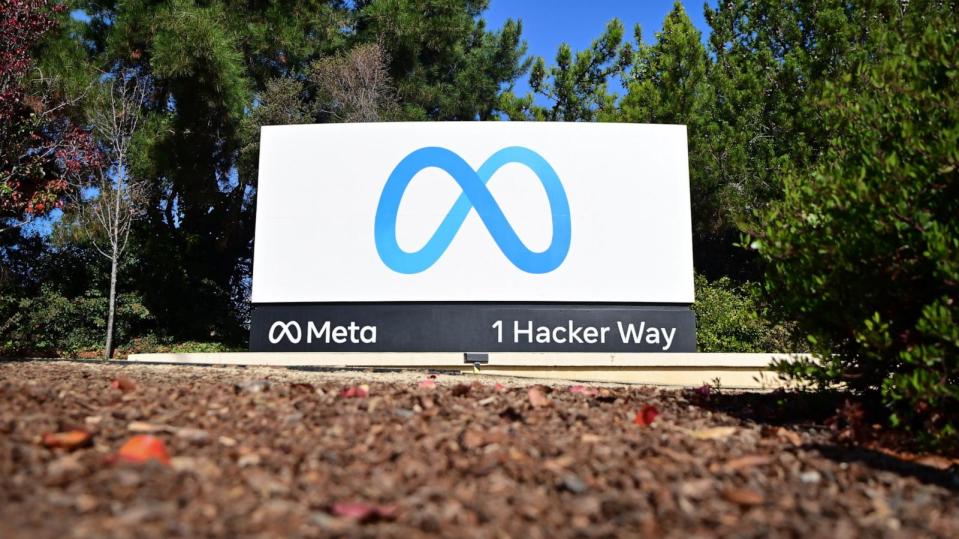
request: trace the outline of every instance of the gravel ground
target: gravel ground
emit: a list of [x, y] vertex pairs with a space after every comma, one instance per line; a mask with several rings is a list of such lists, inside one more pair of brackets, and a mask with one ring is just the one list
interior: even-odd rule
[[[418, 536], [497, 537], [696, 536], [959, 537], [959, 476], [954, 462], [937, 456], [905, 461], [877, 451], [837, 443], [836, 429], [806, 420], [774, 426], [754, 410], [770, 400], [754, 395], [718, 395], [633, 386], [532, 385], [530, 381], [428, 373], [310, 372], [276, 369], [88, 364], [71, 362], [0, 362], [0, 537], [133, 537]], [[163, 441], [171, 460], [127, 463], [120, 449], [132, 436], [147, 434]], [[93, 436], [81, 447], [50, 447], [59, 441], [44, 434], [82, 430]]]

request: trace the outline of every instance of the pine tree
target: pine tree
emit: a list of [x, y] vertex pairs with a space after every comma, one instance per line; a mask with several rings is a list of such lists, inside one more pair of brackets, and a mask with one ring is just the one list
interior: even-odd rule
[[[556, 65], [547, 68], [544, 58], [537, 58], [533, 63], [529, 81], [533, 93], [518, 98], [509, 91], [501, 97], [501, 106], [506, 116], [513, 120], [558, 121], [593, 121], [605, 111], [613, 109], [616, 97], [608, 92], [609, 78], [620, 71], [623, 54], [622, 42], [624, 31], [622, 23], [616, 18], [608, 23], [603, 34], [587, 49], [574, 54], [569, 45], [564, 42], [559, 48], [555, 59]], [[535, 104], [534, 94], [538, 94], [547, 101], [547, 105]]]

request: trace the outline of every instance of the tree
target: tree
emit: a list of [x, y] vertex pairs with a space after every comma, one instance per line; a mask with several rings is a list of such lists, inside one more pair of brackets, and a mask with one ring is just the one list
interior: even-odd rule
[[953, 2], [911, 2], [903, 18], [873, 33], [873, 44], [847, 76], [826, 84], [824, 98], [819, 102], [826, 143], [818, 164], [810, 167], [794, 166], [784, 177], [784, 198], [769, 205], [760, 215], [762, 225], [753, 230], [753, 244], [767, 265], [766, 289], [811, 338], [821, 358], [817, 361], [782, 366], [787, 373], [823, 386], [840, 382], [856, 393], [880, 395], [893, 414], [894, 422], [913, 426], [921, 436], [938, 436], [950, 445], [959, 443], [959, 222], [959, 28], [959, 7]]
[[654, 44], [648, 45], [643, 43], [639, 26], [635, 30], [635, 51], [630, 62], [623, 61], [623, 76], [626, 92], [615, 110], [609, 111], [600, 116], [601, 120], [621, 121], [639, 123], [685, 124], [687, 129], [695, 263], [697, 270], [713, 278], [726, 274], [729, 266], [717, 253], [716, 244], [717, 221], [716, 216], [723, 206], [718, 187], [714, 160], [710, 158], [710, 152], [719, 141], [715, 141], [715, 121], [712, 114], [715, 95], [709, 85], [708, 77], [710, 64], [701, 34], [695, 27], [681, 4], [677, 1], [665, 20], [661, 31], [656, 33]]
[[[256, 194], [256, 153], [259, 123], [279, 110], [258, 111], [268, 102], [294, 98], [304, 106], [316, 103], [320, 86], [310, 79], [316, 62], [329, 66], [337, 56], [348, 66], [364, 44], [381, 43], [398, 107], [385, 116], [400, 119], [471, 119], [495, 117], [502, 87], [523, 73], [520, 25], [510, 22], [500, 31], [488, 31], [477, 17], [487, 2], [467, 0], [383, 0], [347, 2], [340, 0], [283, 0], [268, 2], [169, 0], [83, 0], [78, 4], [91, 18], [75, 36], [94, 66], [109, 73], [132, 68], [153, 81], [143, 120], [149, 127], [131, 157], [131, 171], [151, 179], [145, 214], [131, 232], [143, 261], [136, 285], [154, 316], [170, 335], [179, 339], [241, 341], [247, 337], [243, 325], [247, 314], [253, 239], [253, 210]], [[294, 108], [285, 116], [291, 120], [328, 121], [356, 117], [351, 105], [327, 107], [324, 114]], [[341, 68], [338, 83], [326, 87], [341, 92], [348, 87]], [[382, 93], [379, 114], [383, 118], [388, 100]], [[191, 306], [198, 301], [206, 305], [202, 313]]]
[[311, 67], [309, 75], [310, 81], [317, 87], [317, 100], [319, 111], [328, 115], [333, 120], [339, 122], [374, 122], [387, 120], [396, 114], [397, 104], [396, 94], [388, 70], [389, 58], [384, 48], [379, 43], [360, 44], [347, 52], [319, 59]]
[[701, 256], [710, 265], [700, 268], [712, 277], [725, 274], [758, 279], [762, 273], [759, 261], [738, 247], [742, 231], [749, 227], [755, 212], [783, 196], [783, 178], [791, 166], [809, 167], [819, 160], [828, 137], [820, 103], [826, 81], [841, 79], [861, 57], [874, 49], [872, 33], [900, 17], [901, 0], [872, 0], [852, 3], [841, 0], [723, 0], [714, 8], [706, 7], [705, 14], [711, 29], [708, 46], [713, 59], [708, 71], [708, 84], [714, 94], [709, 115], [711, 120], [704, 132], [708, 145], [697, 150], [703, 173], [701, 185], [708, 189], [702, 195], [711, 199], [703, 208], [710, 210], [700, 217], [705, 234], [696, 238]]
[[58, 26], [56, 16], [66, 10], [63, 4], [50, 4], [44, 0], [0, 0], [0, 123], [0, 206], [0, 232], [19, 227], [33, 219], [61, 206], [70, 179], [87, 173], [96, 162], [97, 156], [90, 137], [73, 122], [70, 113], [77, 100], [59, 94], [51, 80], [36, 68], [34, 54], [36, 48], [46, 35]]
[[606, 92], [609, 78], [622, 70], [624, 64], [630, 61], [630, 49], [622, 46], [624, 29], [619, 19], [613, 19], [608, 24], [602, 36], [593, 42], [589, 49], [578, 52], [574, 60], [572, 51], [568, 44], [563, 43], [556, 54], [556, 66], [547, 68], [543, 58], [536, 58], [530, 76], [530, 86], [534, 93], [544, 97], [549, 104], [545, 106], [537, 105], [532, 94], [519, 98], [508, 92], [501, 99], [501, 106], [509, 118], [514, 120], [559, 121], [592, 121], [603, 112], [613, 110], [616, 97]]
[[[86, 48], [92, 64], [110, 74], [131, 69], [152, 80], [143, 118], [144, 132], [130, 156], [130, 172], [151, 179], [145, 213], [131, 231], [142, 263], [135, 285], [166, 335], [180, 339], [241, 341], [247, 335], [243, 328], [251, 266], [256, 175], [239, 172], [237, 164], [246, 141], [245, 119], [256, 106], [255, 96], [265, 90], [269, 81], [279, 77], [301, 78], [311, 61], [338, 49], [347, 41], [343, 29], [349, 27], [348, 11], [339, 0], [284, 0], [262, 3], [216, 0], [208, 3], [185, 0], [146, 1], [88, 0], [79, 4], [91, 18], [77, 37]], [[195, 303], [203, 303], [204, 311], [194, 309]]]
[[[132, 144], [141, 122], [142, 110], [147, 93], [142, 81], [134, 73], [123, 72], [107, 83], [105, 95], [93, 112], [91, 120], [103, 157], [102, 165], [97, 171], [93, 185], [86, 183], [77, 185], [77, 207], [90, 225], [83, 230], [91, 232], [90, 239], [97, 252], [111, 262], [104, 358], [109, 359], [113, 356], [118, 270], [128, 244], [131, 229], [135, 220], [142, 215], [149, 187], [149, 180], [136, 174], [131, 167]], [[83, 194], [91, 188], [96, 191], [91, 200], [82, 200]]]
[[319, 59], [312, 64], [303, 78], [277, 78], [268, 82], [265, 90], [258, 95], [257, 105], [244, 121], [244, 138], [247, 142], [241, 149], [237, 164], [240, 174], [255, 177], [257, 173], [260, 130], [262, 126], [333, 122], [384, 121], [397, 117], [400, 113], [395, 87], [388, 72], [389, 57], [380, 43], [358, 44], [350, 50]]
[[500, 111], [500, 98], [504, 87], [509, 87], [528, 70], [529, 63], [523, 60], [527, 45], [521, 41], [522, 24], [509, 19], [499, 31], [487, 31], [485, 22], [479, 17], [488, 4], [488, 0], [359, 0], [355, 2], [355, 38], [360, 42], [379, 42], [385, 47], [390, 59], [389, 73], [395, 85], [403, 110], [403, 117], [412, 120], [494, 120]]

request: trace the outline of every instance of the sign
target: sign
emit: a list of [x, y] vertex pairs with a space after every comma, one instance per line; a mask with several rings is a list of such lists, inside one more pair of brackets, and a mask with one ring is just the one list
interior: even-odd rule
[[493, 122], [278, 125], [262, 128], [253, 273], [251, 350], [457, 351], [695, 351], [695, 324], [689, 307], [694, 297], [686, 138], [686, 127], [669, 125]]

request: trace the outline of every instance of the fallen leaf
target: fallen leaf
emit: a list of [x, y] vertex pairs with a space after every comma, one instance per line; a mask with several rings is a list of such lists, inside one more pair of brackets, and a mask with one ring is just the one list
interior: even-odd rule
[[551, 405], [552, 401], [547, 397], [544, 394], [539, 388], [535, 387], [531, 387], [528, 391], [528, 395], [530, 403], [534, 408], [545, 407]]
[[496, 382], [494, 386], [494, 391], [499, 392], [504, 392], [508, 389], [505, 386], [500, 383]]
[[730, 487], [723, 490], [723, 497], [730, 502], [745, 506], [754, 506], [763, 504], [766, 501], [764, 495], [760, 492], [750, 488], [742, 488]]
[[736, 471], [740, 470], [768, 464], [772, 461], [772, 457], [765, 455], [749, 455], [729, 460], [724, 464], [723, 468], [728, 471]]
[[637, 412], [633, 422], [637, 425], [644, 427], [651, 425], [659, 414], [658, 408], [647, 404], [644, 404], [638, 412]]
[[117, 454], [118, 459], [123, 461], [135, 463], [144, 463], [151, 460], [155, 460], [167, 465], [171, 462], [164, 441], [154, 436], [144, 434], [132, 436], [120, 449]]
[[583, 443], [596, 443], [600, 442], [604, 439], [597, 435], [589, 433], [583, 433], [580, 440]]
[[366, 384], [362, 384], [357, 386], [352, 386], [348, 388], [344, 388], [339, 395], [342, 398], [366, 398], [369, 394], [369, 386]]
[[736, 427], [714, 427], [712, 428], [702, 429], [688, 432], [693, 437], [702, 440], [713, 440], [724, 439], [736, 433]]
[[396, 506], [392, 505], [379, 505], [362, 502], [348, 501], [346, 502], [335, 502], [332, 507], [332, 514], [339, 517], [348, 518], [363, 522], [365, 522], [382, 519], [387, 520], [394, 518], [396, 511]]
[[598, 394], [600, 392], [596, 389], [581, 385], [574, 385], [569, 387], [569, 392], [577, 394], [583, 394], [589, 396], [593, 396]]
[[134, 391], [138, 385], [132, 379], [127, 377], [120, 376], [113, 379], [111, 383], [111, 388], [126, 392]]
[[458, 384], [453, 387], [451, 392], [453, 396], [465, 396], [469, 394], [471, 390], [470, 386], [463, 384]]
[[431, 379], [425, 379], [421, 381], [418, 384], [421, 389], [435, 389], [436, 387], [436, 383]]
[[73, 430], [69, 431], [54, 433], [48, 433], [43, 435], [42, 440], [43, 445], [49, 448], [61, 448], [69, 450], [75, 449], [89, 444], [92, 438], [92, 434], [83, 430]]

